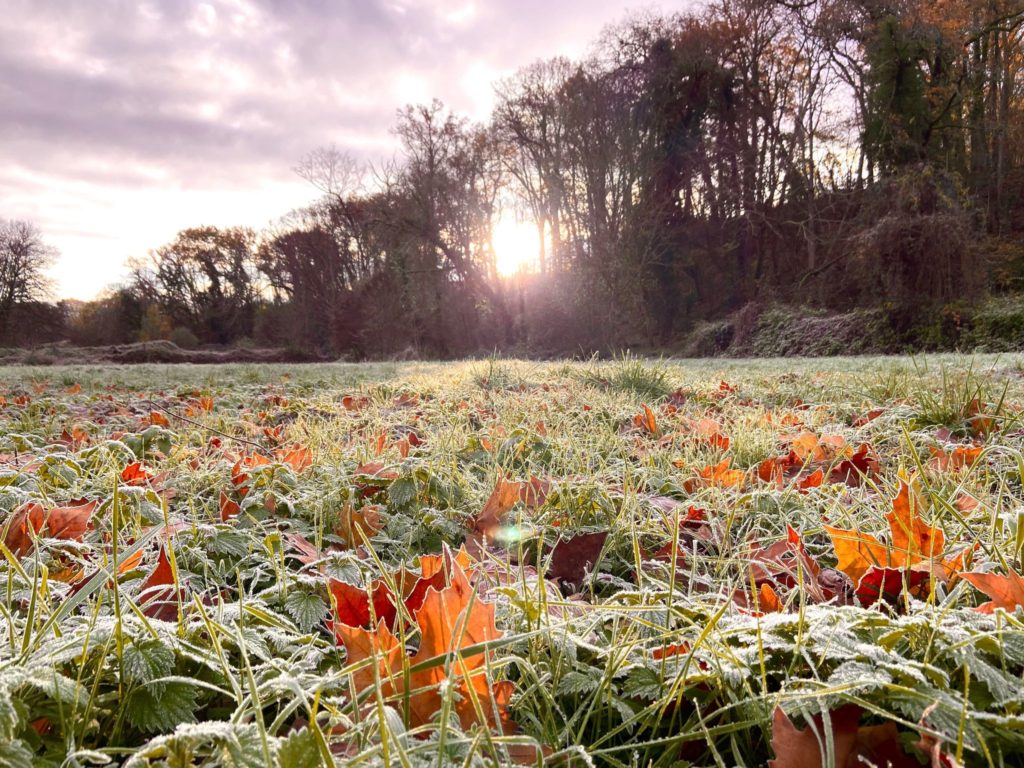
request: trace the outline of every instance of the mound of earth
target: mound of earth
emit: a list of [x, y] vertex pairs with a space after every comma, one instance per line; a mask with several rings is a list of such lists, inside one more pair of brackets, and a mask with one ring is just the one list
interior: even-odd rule
[[0, 365], [53, 365], [109, 363], [179, 363], [210, 364], [239, 362], [262, 363], [315, 362], [324, 359], [316, 355], [286, 348], [217, 348], [183, 349], [167, 339], [121, 345], [77, 347], [65, 342], [32, 349], [21, 349], [17, 348], [0, 350]]

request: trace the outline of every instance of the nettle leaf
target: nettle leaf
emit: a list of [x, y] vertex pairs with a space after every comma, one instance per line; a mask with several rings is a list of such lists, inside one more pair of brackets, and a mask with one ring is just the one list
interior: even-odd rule
[[296, 590], [292, 590], [285, 599], [285, 609], [303, 631], [308, 632], [323, 619], [329, 609], [326, 603], [317, 595]]
[[625, 695], [653, 701], [660, 697], [665, 687], [665, 683], [656, 671], [643, 666], [637, 666], [630, 670], [622, 686], [622, 690]]
[[159, 695], [155, 693], [152, 685], [136, 689], [131, 695], [126, 709], [129, 720], [139, 730], [150, 733], [170, 732], [181, 723], [192, 723], [196, 721], [195, 717], [197, 689], [183, 682], [175, 681], [163, 684]]
[[34, 757], [32, 751], [20, 739], [5, 743], [0, 742], [0, 768], [33, 768], [34, 764]]
[[418, 485], [414, 476], [403, 476], [392, 482], [388, 490], [388, 496], [392, 505], [397, 508], [403, 508], [408, 506], [416, 499], [418, 492]]
[[174, 666], [174, 655], [172, 650], [158, 640], [151, 639], [142, 641], [136, 641], [124, 649], [123, 660], [123, 668], [128, 681], [136, 685], [149, 685], [149, 692], [158, 697], [162, 692], [165, 685], [153, 681], [171, 674]]
[[600, 682], [598, 678], [591, 674], [587, 674], [579, 671], [571, 671], [562, 677], [559, 683], [558, 690], [560, 694], [571, 695], [582, 694], [591, 692], [597, 689]]
[[292, 733], [280, 742], [278, 750], [278, 756], [280, 768], [303, 768], [307, 766], [320, 765], [321, 757], [318, 740], [312, 730], [307, 727]]
[[219, 530], [207, 540], [207, 549], [211, 553], [241, 557], [245, 556], [249, 550], [248, 538], [242, 533], [232, 530]]

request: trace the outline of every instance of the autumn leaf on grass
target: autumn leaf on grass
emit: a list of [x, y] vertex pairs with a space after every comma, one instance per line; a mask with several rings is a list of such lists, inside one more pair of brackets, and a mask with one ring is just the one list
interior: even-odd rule
[[1015, 611], [1017, 607], [1024, 606], [1024, 578], [1011, 568], [1005, 576], [992, 573], [985, 573], [975, 572], [962, 574], [963, 578], [976, 588], [990, 597], [991, 601], [978, 606], [976, 610], [982, 613], [993, 613], [998, 607], [1010, 612]]
[[857, 584], [855, 594], [862, 607], [869, 607], [878, 602], [884, 602], [894, 607], [898, 607], [900, 597], [905, 594], [920, 598], [926, 597], [930, 584], [930, 575], [928, 571], [916, 570], [908, 568], [892, 568], [871, 566]]
[[280, 462], [289, 466], [297, 473], [301, 473], [312, 465], [312, 453], [309, 448], [300, 445], [296, 445], [288, 449], [280, 449], [274, 452], [275, 458]]
[[364, 537], [369, 538], [379, 533], [382, 528], [382, 522], [380, 516], [380, 505], [366, 504], [358, 508], [350, 502], [340, 511], [338, 521], [334, 528], [334, 533], [343, 539], [349, 547], [356, 547], [362, 545]]
[[222, 490], [219, 497], [219, 513], [221, 521], [226, 522], [240, 514], [241, 510], [240, 505], [236, 502], [230, 499], [226, 493]]
[[414, 615], [419, 634], [419, 648], [411, 658], [406, 658], [402, 648], [384, 620], [371, 629], [335, 624], [336, 635], [346, 649], [350, 666], [368, 661], [370, 665], [352, 673], [353, 685], [361, 691], [375, 686], [375, 677], [381, 678], [380, 693], [388, 698], [393, 698], [395, 707], [406, 713], [411, 728], [430, 724], [442, 705], [441, 689], [442, 683], [455, 693], [454, 707], [464, 728], [483, 723], [506, 731], [510, 726], [506, 709], [511, 690], [511, 682], [490, 683], [487, 672], [488, 651], [480, 650], [467, 654], [462, 651], [502, 637], [494, 622], [494, 604], [478, 599], [458, 559], [446, 549], [441, 555], [446, 586], [429, 587]]
[[708, 418], [704, 418], [697, 420], [687, 420], [686, 425], [687, 432], [695, 438], [701, 444], [724, 451], [728, 450], [730, 446], [730, 438], [722, 432], [721, 424], [716, 420]]
[[473, 530], [478, 532], [489, 538], [493, 538], [501, 527], [503, 518], [521, 498], [521, 488], [520, 483], [499, 478], [492, 492], [480, 513], [473, 518]]
[[361, 499], [370, 497], [387, 488], [391, 483], [399, 477], [398, 472], [386, 468], [385, 464], [378, 462], [371, 462], [357, 466], [353, 472], [355, 478], [354, 484]]
[[845, 603], [849, 593], [849, 586], [845, 577], [829, 569], [823, 569], [809, 554], [799, 533], [787, 525], [787, 537], [766, 547], [755, 549], [750, 555], [750, 579], [754, 586], [759, 588], [765, 586], [793, 589], [802, 584], [812, 602], [821, 603], [837, 598]]
[[641, 413], [634, 415], [632, 419], [633, 427], [637, 430], [652, 435], [657, 435], [659, 430], [656, 416], [652, 409], [646, 404], [641, 404]]
[[692, 493], [700, 487], [735, 488], [743, 486], [747, 478], [747, 473], [741, 470], [730, 469], [731, 459], [727, 458], [716, 465], [711, 465], [697, 469], [697, 477], [684, 481], [683, 486], [687, 493]]
[[145, 420], [144, 418], [144, 423], [152, 426], [169, 427], [171, 422], [159, 411], [153, 410]]
[[975, 398], [965, 406], [964, 412], [966, 419], [966, 423], [972, 434], [977, 437], [985, 437], [992, 433], [996, 428], [996, 421], [994, 417], [986, 414], [986, 406], [980, 399]]
[[549, 579], [578, 590], [582, 585], [587, 572], [591, 571], [598, 560], [608, 535], [607, 531], [581, 534], [567, 539], [560, 539], [552, 549], [549, 567], [545, 575]]
[[15, 512], [4, 526], [4, 544], [19, 557], [31, 551], [34, 543], [33, 533], [37, 536], [57, 539], [81, 541], [89, 527], [89, 522], [98, 505], [97, 501], [76, 500], [67, 506], [47, 509], [35, 502], [25, 505]]
[[862, 710], [857, 705], [847, 705], [829, 713], [828, 718], [816, 714], [811, 725], [803, 729], [798, 729], [781, 708], [777, 707], [773, 715], [772, 732], [772, 747], [776, 758], [768, 762], [769, 768], [820, 768], [828, 763], [826, 759], [829, 750], [824, 746], [830, 743], [834, 766], [838, 768], [858, 768], [865, 765], [887, 766], [891, 768], [921, 768], [916, 758], [904, 752], [895, 723], [872, 726], [859, 726]]
[[122, 482], [130, 486], [141, 486], [145, 485], [154, 479], [154, 475], [147, 471], [140, 462], [134, 462], [123, 469], [120, 476]]
[[929, 467], [938, 471], [951, 472], [972, 467], [981, 456], [984, 450], [984, 446], [968, 445], [957, 445], [949, 452], [933, 446], [929, 449], [933, 457], [928, 463]]
[[141, 584], [139, 594], [143, 612], [146, 616], [166, 621], [175, 621], [178, 617], [178, 607], [179, 601], [183, 601], [185, 593], [184, 588], [175, 589], [175, 580], [172, 565], [166, 547], [160, 547], [157, 562], [153, 569]]
[[[838, 568], [859, 583], [872, 568], [889, 569], [910, 569], [922, 572], [940, 580], [953, 580], [963, 570], [975, 547], [968, 547], [946, 560], [944, 530], [925, 523], [919, 513], [925, 503], [912, 484], [901, 479], [900, 489], [892, 504], [892, 510], [887, 516], [891, 537], [889, 544], [885, 544], [871, 534], [825, 526], [826, 532], [830, 535], [838, 560]], [[892, 586], [894, 576], [876, 573], [871, 578], [880, 582], [880, 595], [885, 593], [882, 582]], [[865, 595], [871, 595], [871, 585], [867, 585]], [[906, 577], [910, 581], [920, 582], [916, 577]]]

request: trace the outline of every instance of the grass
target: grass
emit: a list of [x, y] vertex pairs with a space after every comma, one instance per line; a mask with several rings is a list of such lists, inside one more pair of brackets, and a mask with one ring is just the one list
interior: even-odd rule
[[[0, 603], [0, 766], [89, 765], [467, 765], [507, 764], [521, 743], [546, 747], [546, 764], [620, 766], [764, 766], [772, 756], [772, 715], [781, 706], [801, 729], [816, 715], [852, 703], [864, 708], [863, 725], [893, 723], [907, 747], [925, 734], [940, 740], [948, 758], [966, 766], [1024, 766], [1024, 630], [1020, 612], [978, 613], [986, 598], [965, 580], [931, 581], [927, 590], [873, 606], [816, 601], [806, 583], [777, 584], [784, 610], [762, 613], [749, 607], [753, 552], [799, 530], [809, 554], [824, 567], [837, 566], [826, 524], [887, 537], [886, 516], [903, 477], [916, 476], [928, 525], [942, 527], [950, 550], [976, 546], [974, 570], [1021, 570], [1024, 497], [1021, 358], [1006, 356], [685, 362], [634, 358], [550, 364], [497, 359], [461, 363], [0, 368]], [[502, 638], [486, 646], [489, 677], [515, 684], [509, 713], [519, 728], [504, 735], [450, 716], [458, 694], [446, 686], [435, 722], [411, 727], [403, 697], [356, 690], [353, 666], [324, 623], [331, 614], [328, 576], [360, 586], [445, 545], [459, 547], [500, 477], [551, 481], [544, 503], [512, 508], [502, 539], [526, 566], [481, 579], [479, 600], [494, 601]], [[850, 450], [869, 442], [879, 459], [879, 472], [857, 485], [827, 482], [806, 490], [756, 479], [760, 462], [788, 451], [787, 437], [803, 431], [842, 436]], [[41, 536], [28, 551], [16, 555], [9, 535], [16, 513], [30, 503], [59, 508], [80, 497], [99, 502], [84, 537]], [[235, 454], [297, 444], [310, 448], [312, 466], [297, 469], [279, 461], [252, 470], [239, 516], [221, 521], [219, 494], [231, 491]], [[607, 531], [601, 554], [572, 589], [544, 581], [556, 541]], [[169, 620], [152, 615], [140, 592], [163, 547], [173, 569]], [[355, 549], [339, 530], [347, 505], [379, 504], [380, 524]], [[707, 524], [694, 536], [662, 522], [672, 501], [706, 510]], [[745, 475], [738, 485], [693, 482], [698, 470], [726, 459]], [[970, 466], [939, 467], [932, 453], [975, 442], [985, 450]], [[289, 550], [288, 534], [304, 535], [322, 554], [318, 563], [304, 564]], [[702, 418], [716, 421], [730, 446], [702, 439], [691, 426]], [[157, 479], [126, 486], [119, 473], [140, 460]], [[363, 464], [377, 461], [397, 476], [367, 489]], [[679, 565], [649, 555], [674, 540], [687, 556]], [[656, 435], [634, 426], [644, 403], [658, 416]], [[397, 443], [413, 431], [420, 439], [403, 459]], [[90, 439], [68, 445], [59, 436], [77, 427]], [[200, 397], [212, 397], [213, 410], [195, 407]], [[368, 400], [346, 409], [345, 396]]]

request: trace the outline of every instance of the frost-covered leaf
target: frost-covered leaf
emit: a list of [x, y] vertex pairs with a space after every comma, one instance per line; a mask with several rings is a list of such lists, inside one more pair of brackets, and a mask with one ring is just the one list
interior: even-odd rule
[[132, 724], [140, 730], [148, 733], [169, 732], [180, 724], [195, 722], [195, 716], [197, 689], [183, 682], [175, 681], [162, 684], [159, 694], [153, 692], [154, 686], [141, 687], [132, 692], [127, 705], [127, 715]]
[[[132, 643], [125, 647], [123, 657], [123, 664], [125, 675], [129, 682], [136, 685], [150, 684], [156, 679], [170, 675], [174, 666], [174, 655], [171, 649], [158, 640], [152, 639]], [[155, 696], [159, 696], [164, 687], [162, 683], [152, 683], [148, 691]]]
[[303, 631], [308, 632], [325, 617], [328, 610], [326, 603], [317, 595], [296, 590], [292, 590], [285, 600], [285, 609]]

